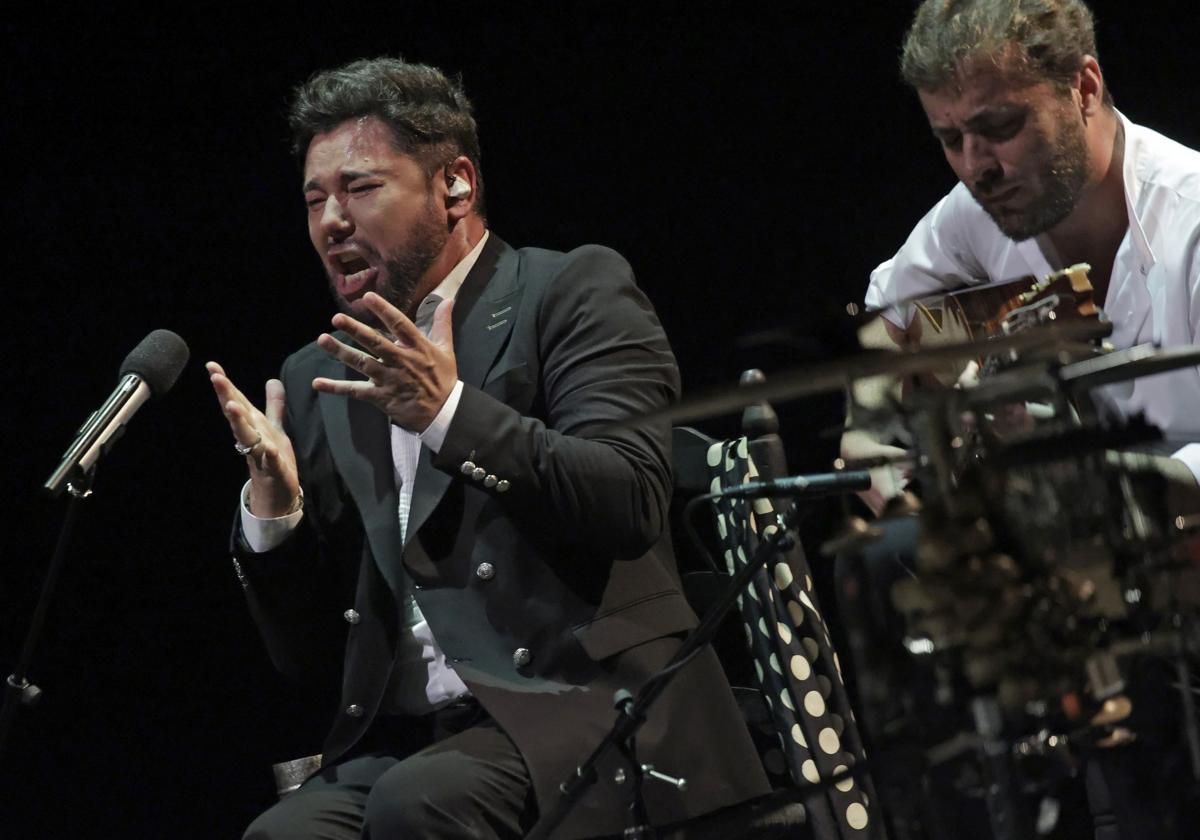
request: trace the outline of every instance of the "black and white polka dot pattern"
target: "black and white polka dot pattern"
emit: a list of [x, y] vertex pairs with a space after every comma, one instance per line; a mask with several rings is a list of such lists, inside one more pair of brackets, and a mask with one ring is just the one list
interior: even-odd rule
[[[784, 769], [796, 785], [817, 784], [847, 770], [864, 759], [862, 746], [845, 691], [830, 635], [818, 608], [810, 571], [802, 550], [798, 546], [783, 556], [776, 555], [754, 578], [738, 601], [757, 675], [781, 749], [764, 752], [764, 766], [778, 787], [788, 784]], [[851, 838], [882, 837], [882, 822], [872, 804], [870, 781], [849, 777], [804, 800], [815, 838]], [[771, 500], [719, 499], [717, 515], [726, 569], [733, 575], [757, 547], [759, 535], [768, 536], [779, 528], [777, 515]], [[749, 454], [746, 438], [714, 444], [706, 454], [714, 490], [762, 478]]]

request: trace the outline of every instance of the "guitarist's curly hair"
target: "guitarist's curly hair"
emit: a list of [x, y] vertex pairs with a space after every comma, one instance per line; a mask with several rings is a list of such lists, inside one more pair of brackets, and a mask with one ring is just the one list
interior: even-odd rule
[[[1058, 85], [1070, 85], [1085, 56], [1098, 58], [1092, 11], [1080, 0], [924, 0], [918, 8], [904, 42], [901, 58], [901, 75], [910, 86], [921, 91], [936, 91], [956, 82], [966, 65], [979, 60], [1001, 62], [1030, 82], [1043, 81]], [[1112, 108], [1112, 99], [1105, 85], [1104, 104]]]

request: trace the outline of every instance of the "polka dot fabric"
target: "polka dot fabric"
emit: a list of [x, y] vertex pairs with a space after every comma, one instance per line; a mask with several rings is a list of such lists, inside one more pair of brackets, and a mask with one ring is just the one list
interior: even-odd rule
[[[766, 702], [779, 748], [764, 753], [764, 765], [776, 786], [817, 784], [857, 765], [865, 756], [845, 691], [830, 635], [818, 608], [809, 567], [799, 545], [782, 556], [777, 554], [760, 570], [738, 602], [761, 691]], [[804, 800], [814, 838], [834, 840], [885, 837], [869, 780], [850, 777]], [[717, 504], [718, 532], [722, 537], [725, 563], [730, 575], [743, 566], [758, 546], [759, 538], [778, 531], [778, 517], [771, 500], [720, 499]], [[707, 454], [714, 490], [772, 476], [759, 474], [745, 438], [713, 444]]]

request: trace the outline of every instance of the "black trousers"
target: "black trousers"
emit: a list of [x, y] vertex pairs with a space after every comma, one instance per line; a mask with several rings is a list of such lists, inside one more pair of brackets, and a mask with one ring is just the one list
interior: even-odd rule
[[472, 698], [423, 717], [388, 716], [378, 719], [361, 743], [348, 757], [321, 771], [260, 816], [248, 827], [243, 840], [408, 840], [412, 838], [521, 838], [536, 820], [536, 808], [529, 773], [514, 743]]

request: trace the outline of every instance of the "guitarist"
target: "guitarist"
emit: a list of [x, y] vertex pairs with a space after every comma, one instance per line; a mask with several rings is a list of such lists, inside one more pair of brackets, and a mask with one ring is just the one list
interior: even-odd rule
[[[910, 307], [890, 308], [894, 303], [962, 285], [998, 282], [1032, 274], [1040, 277], [1076, 263], [1089, 263], [1096, 301], [1113, 323], [1112, 344], [1118, 349], [1151, 342], [1167, 348], [1191, 345], [1200, 340], [1200, 154], [1134, 122], [1116, 110], [1098, 63], [1091, 12], [1080, 0], [924, 0], [902, 47], [901, 73], [916, 91], [933, 133], [959, 182], [917, 225], [898, 253], [873, 271], [865, 300], [870, 309], [883, 309], [886, 338], [903, 347], [920, 342], [920, 321]], [[1170, 504], [1176, 514], [1200, 510], [1200, 369], [1193, 367], [1109, 386], [1099, 398], [1120, 417], [1142, 413], [1179, 444], [1153, 464], [1170, 480]], [[862, 433], [850, 432], [843, 441], [843, 457], [862, 457], [889, 452]], [[866, 500], [877, 513], [890, 488], [882, 483]]]
[[[1200, 339], [1200, 154], [1126, 118], [1115, 109], [1098, 62], [1092, 15], [1081, 0], [923, 0], [902, 48], [901, 75], [917, 94], [932, 131], [959, 183], [922, 218], [898, 252], [873, 272], [865, 300], [869, 308], [884, 311], [877, 334], [864, 345], [910, 347], [920, 344], [923, 318], [899, 302], [965, 285], [995, 283], [1027, 275], [1043, 276], [1076, 263], [1089, 263], [1096, 301], [1114, 324], [1110, 343], [1119, 349], [1152, 342], [1165, 348], [1195, 345]], [[1189, 775], [1178, 748], [1178, 729], [1165, 712], [1171, 695], [1152, 679], [1134, 697], [1135, 713], [1159, 715], [1160, 731], [1138, 724], [1141, 741], [1133, 750], [1115, 750], [1088, 764], [1087, 785], [1096, 838], [1195, 836], [1179, 787]], [[1168, 478], [1172, 513], [1200, 511], [1200, 368], [1191, 367], [1106, 387], [1101, 398], [1117, 417], [1142, 413], [1179, 445], [1151, 465]], [[891, 520], [885, 539], [867, 549], [865, 560], [876, 587], [904, 553], [904, 528], [911, 548], [912, 521]], [[848, 431], [842, 442], [843, 458], [904, 454], [861, 431]], [[877, 514], [904, 482], [885, 467], [865, 500]], [[871, 663], [859, 661], [858, 671], [871, 677]]]

